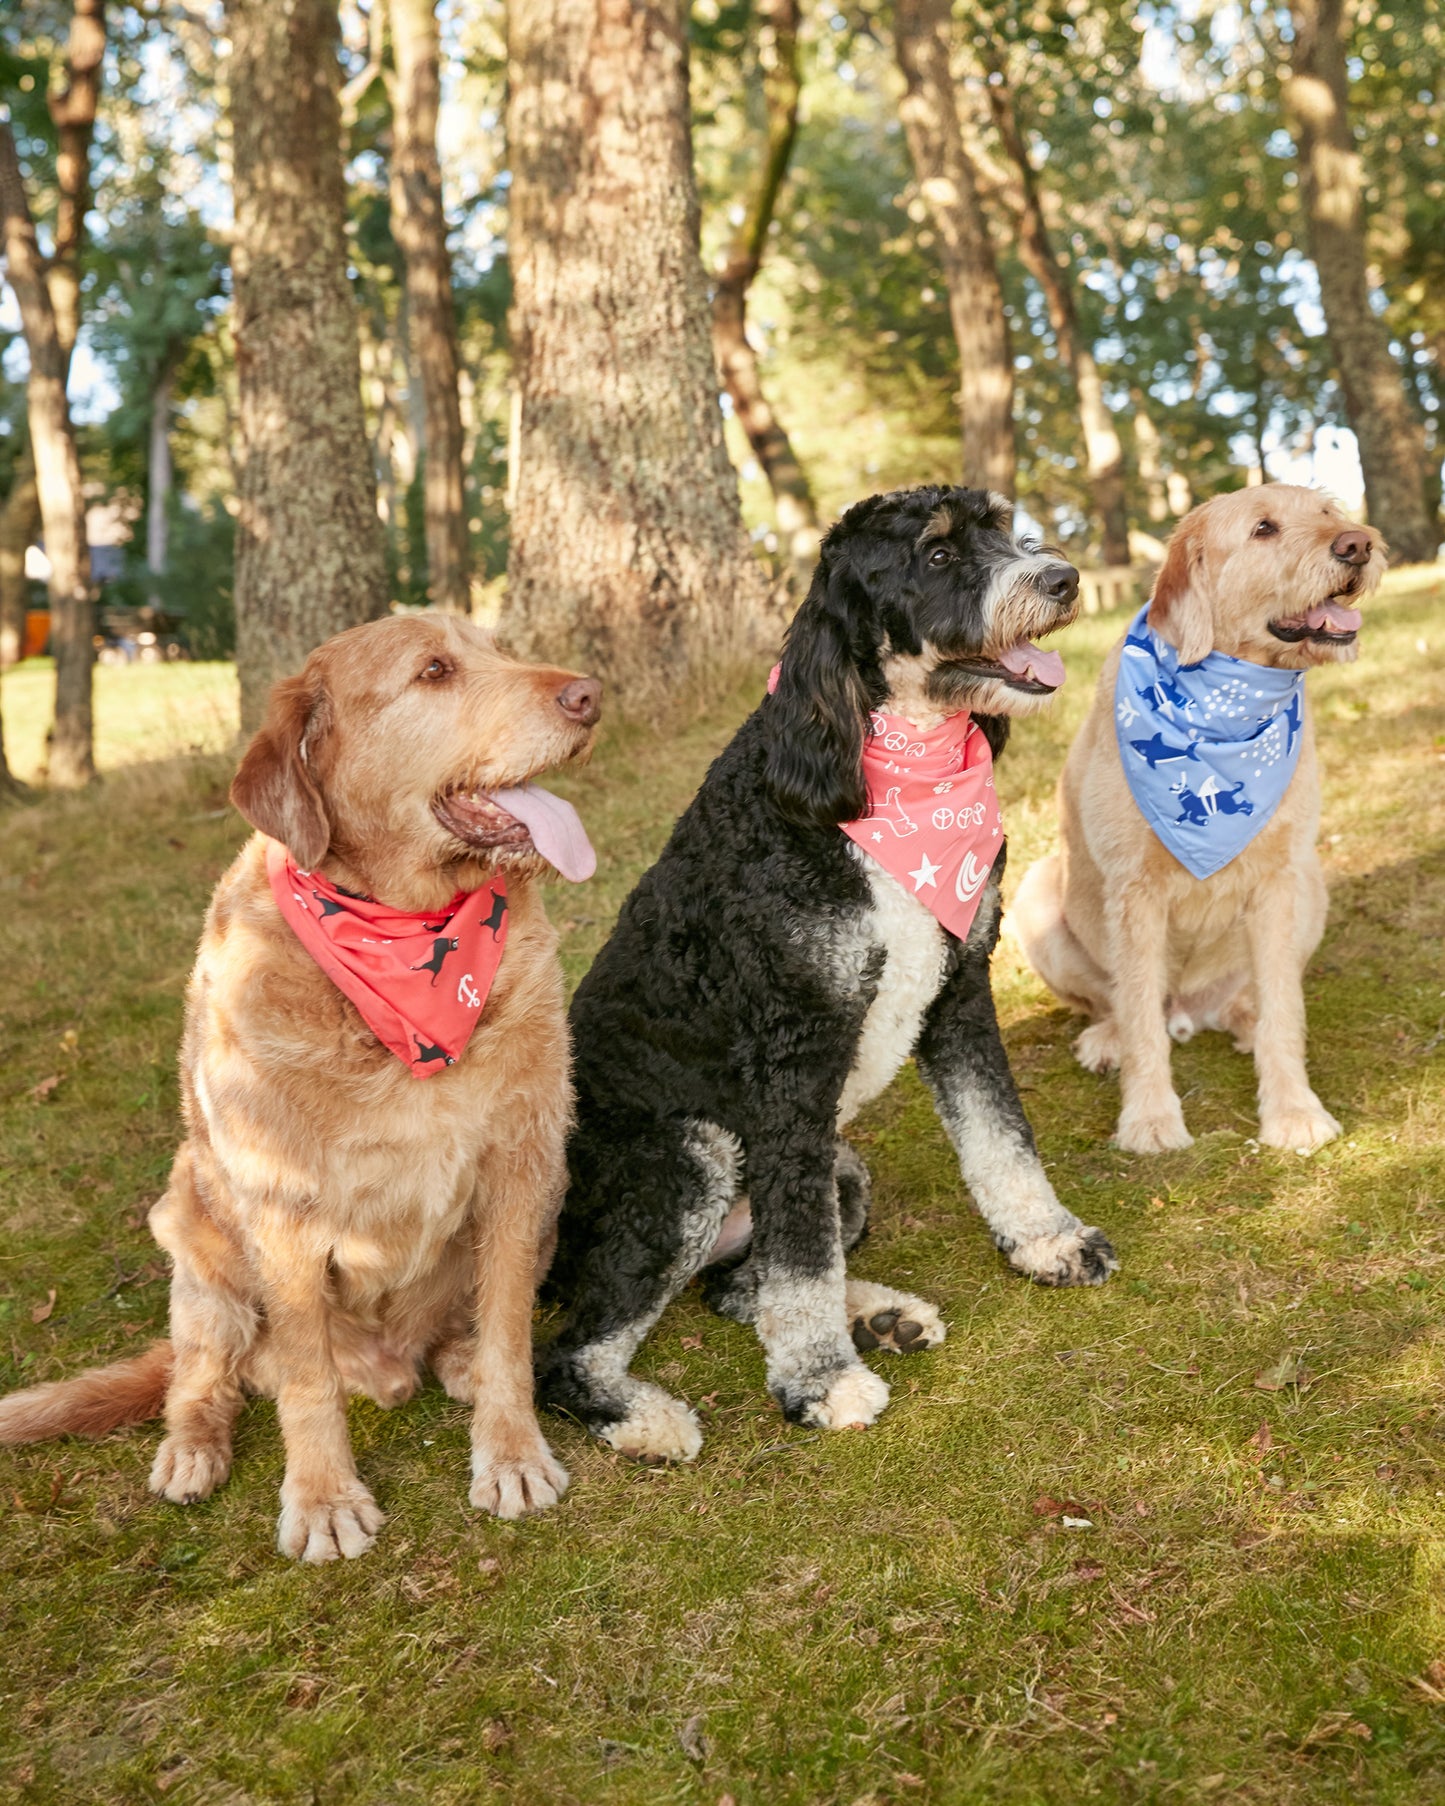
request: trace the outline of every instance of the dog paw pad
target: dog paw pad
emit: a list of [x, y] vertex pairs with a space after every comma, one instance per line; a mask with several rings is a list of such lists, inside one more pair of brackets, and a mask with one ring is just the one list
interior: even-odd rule
[[911, 1295], [866, 1282], [849, 1280], [847, 1290], [847, 1308], [850, 1337], [858, 1352], [870, 1352], [880, 1349], [895, 1353], [923, 1352], [939, 1345], [946, 1338], [946, 1329], [935, 1307]]

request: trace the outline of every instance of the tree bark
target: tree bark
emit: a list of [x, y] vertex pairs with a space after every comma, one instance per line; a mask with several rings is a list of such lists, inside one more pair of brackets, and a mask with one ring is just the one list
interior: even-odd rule
[[1343, 391], [1347, 416], [1358, 441], [1370, 521], [1383, 532], [1396, 563], [1435, 559], [1440, 524], [1427, 500], [1427, 461], [1423, 428], [1408, 399], [1402, 374], [1391, 353], [1388, 331], [1370, 305], [1361, 160], [1349, 124], [1345, 0], [1294, 0], [1292, 69], [1282, 84], [1282, 100], [1296, 143], [1311, 255], [1317, 268], [1328, 337]]
[[739, 421], [773, 494], [778, 525], [795, 569], [811, 568], [818, 550], [820, 530], [812, 491], [786, 432], [764, 396], [757, 356], [745, 332], [747, 293], [760, 267], [779, 192], [786, 176], [796, 136], [800, 90], [797, 44], [799, 0], [760, 0], [757, 7], [767, 128], [766, 151], [742, 222], [716, 269], [713, 302], [713, 344], [720, 374]]
[[510, 247], [514, 285], [512, 339], [518, 398], [509, 578], [502, 628], [520, 652], [572, 660], [636, 698], [655, 700], [688, 676], [705, 681], [744, 646], [766, 603], [766, 582], [743, 528], [718, 398], [691, 154], [685, 9], [680, 0], [515, 0], [509, 10]]
[[47, 266], [47, 279], [59, 340], [67, 365], [79, 331], [81, 258], [85, 237], [85, 218], [93, 199], [90, 180], [90, 157], [106, 40], [105, 0], [74, 0], [64, 73], [64, 86], [48, 95], [48, 108], [57, 133], [57, 205], [53, 250]]
[[455, 612], [468, 612], [470, 548], [464, 496], [464, 443], [459, 398], [459, 362], [456, 321], [436, 137], [440, 93], [438, 32], [434, 0], [389, 0], [395, 75], [390, 83], [393, 121], [390, 184], [391, 233], [404, 254], [408, 328], [415, 367], [420, 371], [424, 420], [423, 491], [429, 598], [435, 606]]
[[1148, 517], [1151, 523], [1160, 524], [1168, 519], [1170, 511], [1163, 462], [1161, 437], [1149, 411], [1143, 394], [1136, 392], [1134, 398], [1134, 433], [1139, 480], [1144, 492]]
[[157, 580], [166, 573], [168, 558], [168, 513], [173, 474], [169, 429], [174, 367], [168, 357], [162, 364], [152, 394], [148, 441], [148, 498], [146, 528], [147, 569], [150, 581], [148, 599], [152, 607], [160, 609], [161, 601]]
[[93, 615], [85, 507], [78, 454], [66, 396], [67, 356], [62, 344], [56, 310], [51, 302], [10, 125], [0, 122], [0, 220], [9, 280], [18, 302], [29, 355], [27, 412], [50, 576], [51, 638], [56, 670], [55, 712], [47, 770], [51, 784], [76, 787], [94, 778], [91, 687]]
[[1009, 328], [993, 245], [960, 123], [950, 65], [952, 12], [949, 0], [899, 0], [895, 8], [895, 46], [906, 89], [900, 112], [915, 174], [938, 236], [954, 334], [959, 351], [964, 483], [1015, 495], [1016, 455], [1013, 424], [1014, 370]]
[[28, 434], [14, 469], [11, 486], [0, 514], [0, 671], [19, 661], [23, 653], [28, 586], [25, 575], [25, 556], [39, 526], [39, 495], [36, 481], [34, 455]]
[[259, 723], [272, 682], [296, 670], [315, 646], [338, 631], [385, 614], [387, 601], [383, 540], [362, 406], [357, 321], [347, 276], [346, 217], [339, 112], [338, 14], [328, 0], [227, 0], [229, 106], [234, 168], [233, 315], [239, 402], [239, 500], [235, 584], [242, 731], [249, 732]]
[[1018, 246], [1020, 257], [1042, 291], [1061, 360], [1074, 382], [1085, 449], [1090, 489], [1101, 532], [1101, 557], [1107, 567], [1130, 563], [1123, 448], [1104, 394], [1102, 379], [1090, 343], [1081, 328], [1072, 283], [1053, 247], [1044, 217], [1037, 175], [1015, 115], [1011, 91], [1001, 67], [993, 63], [987, 90], [994, 122], [1006, 153], [1017, 174], [1019, 199]]

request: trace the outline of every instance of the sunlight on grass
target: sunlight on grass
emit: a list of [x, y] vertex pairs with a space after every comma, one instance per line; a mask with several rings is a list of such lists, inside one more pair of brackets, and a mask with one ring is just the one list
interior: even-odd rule
[[[784, 1427], [767, 1402], [757, 1341], [684, 1294], [646, 1345], [638, 1367], [699, 1407], [708, 1439], [695, 1468], [660, 1473], [630, 1465], [562, 1421], [548, 1429], [574, 1481], [558, 1511], [521, 1526], [480, 1520], [466, 1507], [466, 1414], [433, 1388], [399, 1412], [353, 1407], [357, 1459], [390, 1519], [365, 1561], [303, 1572], [273, 1553], [280, 1446], [271, 1404], [242, 1414], [233, 1480], [190, 1512], [147, 1497], [154, 1428], [0, 1455], [0, 1490], [8, 1501], [5, 1659], [0, 1687], [0, 1800], [549, 1804], [794, 1806], [1182, 1801], [1411, 1806], [1445, 1796], [1445, 1691], [1427, 1673], [1445, 1648], [1445, 727], [1445, 584], [1414, 576], [1371, 607], [1359, 664], [1310, 677], [1322, 755], [1331, 927], [1307, 978], [1313, 1081], [1346, 1135], [1306, 1161], [1257, 1146], [1252, 1067], [1213, 1034], [1175, 1051], [1173, 1068], [1197, 1145], [1153, 1160], [1111, 1148], [1117, 1086], [1073, 1064], [1073, 1020], [1004, 947], [994, 977], [1014, 1068], [1061, 1196], [1115, 1240], [1124, 1268], [1106, 1289], [1054, 1295], [1013, 1278], [986, 1242], [924, 1088], [910, 1068], [853, 1131], [875, 1175], [875, 1222], [853, 1265], [941, 1302], [950, 1338], [934, 1355], [886, 1363], [894, 1404], [867, 1435], [831, 1436]], [[105, 673], [104, 786], [6, 815], [0, 875], [0, 1387], [130, 1352], [164, 1323], [165, 1279], [142, 1224], [178, 1137], [175, 1059], [183, 987], [209, 890], [245, 835], [223, 803], [229, 760], [215, 754], [138, 763], [228, 729], [229, 675], [217, 666]], [[550, 893], [572, 983], [760, 686], [761, 674], [675, 732], [611, 726], [593, 765], [562, 780], [602, 855], [597, 880]], [[1062, 640], [1071, 676], [1053, 714], [1020, 730], [999, 768], [1013, 884], [1055, 837], [1052, 785], [1119, 618], [1084, 620]], [[44, 718], [33, 666], [5, 680], [12, 748]], [[1260, 1387], [1290, 1357], [1306, 1383]]]
[[[97, 766], [102, 775], [129, 764], [229, 749], [238, 731], [239, 707], [234, 665], [220, 663], [182, 662], [171, 664], [100, 665], [94, 672], [95, 749]], [[54, 670], [50, 659], [32, 659], [6, 672], [0, 682], [0, 703], [7, 755], [13, 772], [25, 782], [36, 782], [43, 766], [46, 735], [54, 705]]]

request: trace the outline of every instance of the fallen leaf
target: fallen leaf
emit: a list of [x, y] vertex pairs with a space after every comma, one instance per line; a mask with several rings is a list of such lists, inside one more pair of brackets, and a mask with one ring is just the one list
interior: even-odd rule
[[1315, 1377], [1302, 1358], [1290, 1352], [1279, 1359], [1274, 1365], [1263, 1370], [1256, 1377], [1253, 1383], [1257, 1389], [1269, 1391], [1281, 1391], [1291, 1387], [1303, 1389], [1310, 1385]]
[[1160, 1197], [1156, 1195], [1151, 1197], [1149, 1201], [1149, 1207], [1152, 1209], [1161, 1210], [1166, 1208], [1165, 1201]]
[[38, 1304], [33, 1307], [30, 1314], [32, 1323], [39, 1324], [47, 1320], [52, 1314], [57, 1296], [56, 1288], [50, 1288], [47, 1298], [43, 1303]]
[[696, 1764], [701, 1765], [705, 1762], [707, 1754], [707, 1742], [702, 1731], [704, 1720], [702, 1714], [694, 1714], [681, 1726], [677, 1734], [679, 1743], [686, 1757]]
[[1081, 1582], [1089, 1582], [1102, 1578], [1105, 1572], [1104, 1567], [1096, 1562], [1083, 1561], [1075, 1564], [1072, 1570], [1074, 1578]]
[[35, 1102], [40, 1103], [46, 1101], [61, 1082], [63, 1075], [57, 1073], [49, 1075], [40, 1081], [30, 1089], [29, 1095]]
[[78, 1050], [79, 1035], [77, 1030], [70, 1028], [65, 1031], [60, 1038], [60, 1045], [63, 1051], [69, 1054], [75, 1054]]
[[1094, 1527], [1092, 1521], [1085, 1517], [1076, 1517], [1065, 1514], [1062, 1518], [1063, 1527], [1069, 1529], [1090, 1529]]
[[1274, 1445], [1273, 1437], [1271, 1428], [1267, 1421], [1261, 1420], [1259, 1427], [1249, 1439], [1249, 1443], [1261, 1456], [1272, 1449]]
[[513, 1734], [510, 1728], [503, 1720], [494, 1718], [488, 1721], [482, 1730], [481, 1737], [482, 1746], [487, 1752], [492, 1752], [502, 1747], [511, 1740]]
[[684, 1349], [691, 1350], [702, 1349], [704, 1337], [700, 1334], [682, 1337], [680, 1346]]

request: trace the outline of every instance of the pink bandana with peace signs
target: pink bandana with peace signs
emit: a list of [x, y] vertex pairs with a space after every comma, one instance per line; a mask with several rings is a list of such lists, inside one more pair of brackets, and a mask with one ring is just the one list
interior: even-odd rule
[[507, 898], [501, 876], [475, 891], [458, 893], [443, 908], [424, 914], [404, 912], [342, 890], [319, 873], [300, 871], [285, 846], [271, 839], [266, 846], [267, 875], [278, 909], [309, 955], [355, 1007], [379, 1041], [408, 1066], [415, 1078], [426, 1078], [453, 1065], [462, 1054], [479, 1019], [499, 966], [507, 934]]
[[842, 831], [928, 909], [948, 932], [963, 941], [967, 935], [1003, 841], [990, 744], [968, 711], [953, 714], [925, 733], [900, 716], [880, 710], [871, 712], [861, 765], [869, 807], [863, 818], [840, 824]]

